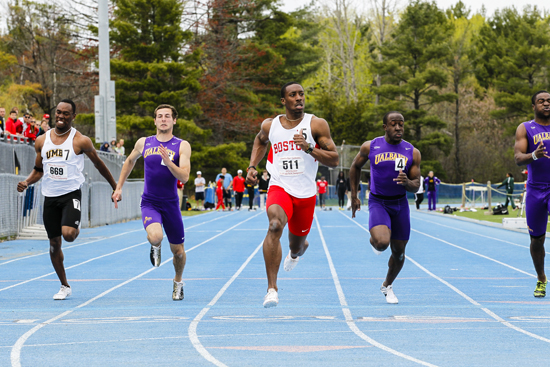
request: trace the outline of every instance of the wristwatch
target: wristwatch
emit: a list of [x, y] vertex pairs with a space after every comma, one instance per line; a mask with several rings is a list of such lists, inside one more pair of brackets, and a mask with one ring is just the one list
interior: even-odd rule
[[309, 146], [307, 150], [305, 150], [306, 155], [307, 154], [311, 154], [313, 150], [315, 147], [316, 146], [312, 143], [309, 143]]

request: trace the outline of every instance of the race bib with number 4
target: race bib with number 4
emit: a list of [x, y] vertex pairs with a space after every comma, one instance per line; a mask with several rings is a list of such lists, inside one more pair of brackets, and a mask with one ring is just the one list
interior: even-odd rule
[[397, 171], [406, 169], [405, 168], [405, 158], [401, 157], [395, 160], [395, 170]]
[[52, 163], [48, 164], [48, 168], [50, 177], [54, 180], [67, 180], [68, 178], [68, 170], [66, 165], [64, 164], [50, 164]]
[[296, 156], [298, 157], [285, 157], [280, 159], [279, 162], [278, 171], [281, 176], [295, 176], [303, 174], [305, 171], [305, 163], [302, 157]]

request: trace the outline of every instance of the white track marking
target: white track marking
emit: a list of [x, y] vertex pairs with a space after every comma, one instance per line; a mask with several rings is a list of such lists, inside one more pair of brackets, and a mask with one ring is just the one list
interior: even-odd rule
[[[66, 270], [74, 268], [85, 264], [98, 259], [116, 254], [120, 252], [128, 250], [138, 246], [143, 245], [149, 243], [146, 241], [141, 243], [128, 247], [106, 254], [99, 256], [71, 266], [65, 268]], [[55, 272], [51, 272], [44, 275], [40, 276], [21, 282], [2, 288], [0, 288], [0, 292], [21, 285], [55, 274]], [[224, 217], [220, 217], [209, 221], [194, 225], [195, 226], [188, 227], [188, 229], [207, 223], [211, 222], [218, 219], [226, 217], [225, 215]], [[192, 248], [193, 249], [200, 246], [205, 243], [217, 237], [226, 232], [221, 232], [216, 236]], [[252, 219], [254, 216], [242, 222], [243, 223], [250, 219]], [[229, 230], [235, 227], [236, 226], [229, 228]]]
[[538, 277], [536, 275], [522, 270], [492, 258], [467, 249], [449, 242], [414, 229], [410, 229], [413, 231], [428, 237], [444, 243], [448, 245], [462, 250], [475, 255], [494, 262], [526, 275], [533, 277]]
[[[504, 240], [498, 238], [485, 235], [479, 233], [473, 232], [458, 228], [446, 225], [432, 221], [421, 219], [420, 218], [415, 216], [411, 216], [411, 218], [413, 218], [417, 220], [434, 224], [440, 226], [467, 233], [471, 234], [501, 242], [509, 244], [515, 246], [529, 249], [531, 247], [529, 246], [523, 245]], [[483, 224], [481, 223], [473, 223], [471, 224], [475, 224], [483, 226]], [[550, 251], [545, 253], [550, 254]], [[491, 227], [497, 229], [499, 228]]]
[[500, 323], [519, 332], [534, 338], [545, 342], [550, 343], [550, 339], [545, 338], [520, 328], [508, 322], [488, 309], [484, 307], [480, 304], [454, 286], [448, 282], [437, 276], [425, 268], [417, 262], [408, 256], [405, 257], [416, 265], [416, 266], [429, 275], [447, 286], [464, 298], [473, 305], [477, 306], [487, 314]]
[[345, 319], [348, 326], [356, 335], [370, 344], [378, 348], [397, 356], [416, 363], [426, 366], [436, 366], [397, 351], [382, 344], [371, 338], [362, 332], [356, 325], [354, 321], [349, 308], [335, 268], [319, 223], [316, 214], [314, 217], [325, 253], [327, 258], [332, 276], [337, 292]]
[[197, 328], [198, 324], [204, 316], [216, 303], [228, 288], [241, 273], [248, 264], [261, 248], [263, 244], [263, 240], [237, 271], [220, 290], [205, 308], [203, 308], [190, 324], [188, 331], [189, 338], [191, 341], [194, 347], [200, 354], [203, 357], [210, 362], [219, 367], [227, 367], [226, 365], [211, 355], [201, 343], [197, 334]]
[[[97, 242], [107, 240], [114, 238], [134, 232], [143, 231], [143, 227], [139, 229], [133, 230], [121, 233], [108, 237], [98, 239], [86, 242], [79, 244], [64, 246], [62, 250], [65, 250]], [[34, 257], [49, 254], [49, 252], [43, 252], [41, 253], [35, 254], [14, 259], [0, 262], [0, 266], [13, 262]], [[234, 214], [232, 213], [227, 215], [223, 216], [204, 222], [188, 227], [186, 228], [189, 229], [211, 222], [216, 220], [221, 219]], [[209, 212], [205, 214], [210, 214]], [[194, 216], [190, 218], [195, 218]]]
[[[429, 275], [446, 285], [471, 303], [477, 306], [494, 319], [504, 325], [526, 335], [545, 342], [550, 343], [550, 339], [548, 339], [520, 328], [506, 321], [471, 298], [448, 282], [447, 282], [429, 271], [407, 255], [406, 257], [418, 267]], [[488, 257], [474, 252], [453, 244], [444, 240], [432, 236], [416, 230], [412, 229], [414, 231], [444, 243], [463, 250], [499, 264], [522, 273], [536, 278], [536, 275], [531, 274], [494, 259]], [[358, 224], [361, 228], [366, 229]]]
[[[124, 248], [113, 252], [89, 259], [85, 261], [65, 268], [66, 270], [77, 267], [95, 260], [99, 259], [119, 253], [133, 248], [148, 243], [147, 241], [141, 243]], [[21, 285], [40, 279], [52, 275], [56, 272], [51, 272], [46, 274], [14, 284], [0, 289], [2, 291]]]
[[[125, 281], [107, 290], [95, 297], [81, 304], [70, 310], [68, 310], [59, 315], [40, 324], [28, 331], [19, 338], [13, 346], [11, 352], [11, 359], [12, 367], [21, 367], [20, 358], [21, 354], [21, 350], [26, 340], [36, 332], [45, 326], [71, 313], [76, 310], [86, 306], [98, 299], [119, 288], [141, 277], [158, 268], [153, 267], [132, 278]], [[262, 213], [258, 213], [257, 215], [251, 217], [223, 232], [200, 244], [185, 251], [187, 253], [206, 243], [224, 233], [229, 231], [233, 228], [255, 217]], [[173, 259], [171, 258], [161, 263], [159, 267], [173, 261]], [[256, 253], [259, 249], [259, 246], [256, 251]]]
[[[136, 232], [142, 230], [140, 229], [136, 229], [138, 230], [134, 230], [125, 232], [112, 236], [98, 239], [78, 244], [66, 246], [63, 248], [64, 250], [72, 248], [78, 247], [89, 244], [105, 240], [107, 240], [124, 235], [130, 233]], [[35, 254], [18, 258], [6, 261], [0, 263], [0, 266], [13, 262], [38, 256], [49, 254], [49, 252], [44, 252], [36, 254]]]

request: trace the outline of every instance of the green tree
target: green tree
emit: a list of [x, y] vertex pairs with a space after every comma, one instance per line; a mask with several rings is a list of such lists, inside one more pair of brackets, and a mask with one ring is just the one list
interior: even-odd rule
[[455, 101], [455, 93], [442, 93], [441, 89], [448, 84], [448, 74], [444, 67], [445, 60], [449, 51], [449, 42], [452, 28], [443, 12], [434, 3], [415, 0], [407, 6], [393, 35], [391, 42], [387, 41], [380, 47], [380, 52], [383, 56], [383, 62], [373, 61], [374, 70], [381, 76], [381, 86], [376, 88], [376, 92], [383, 98], [381, 105], [374, 109], [375, 115], [379, 118], [382, 113], [391, 110], [402, 111], [406, 121], [405, 137], [413, 143], [423, 154], [422, 171], [433, 169], [441, 177], [446, 176], [436, 158], [440, 153], [449, 154], [452, 143], [452, 138], [441, 130], [448, 125], [439, 116], [431, 115], [428, 110], [438, 103]]
[[529, 6], [524, 8], [523, 13], [518, 12], [514, 7], [496, 11], [493, 17], [482, 27], [476, 40], [475, 52], [479, 54], [476, 70], [476, 76], [482, 86], [487, 88], [493, 87], [497, 90], [495, 101], [500, 108], [493, 111], [492, 116], [511, 122], [514, 128], [518, 120], [532, 118], [532, 111], [530, 99], [533, 93], [540, 89], [546, 89], [550, 87], [550, 76], [548, 72], [550, 65], [550, 16], [544, 17], [536, 6]]

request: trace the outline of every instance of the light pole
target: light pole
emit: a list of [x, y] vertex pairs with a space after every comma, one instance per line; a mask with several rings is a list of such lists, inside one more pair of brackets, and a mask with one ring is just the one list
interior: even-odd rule
[[115, 83], [111, 80], [110, 73], [110, 58], [109, 35], [108, 0], [98, 0], [98, 16], [99, 20], [98, 24], [99, 46], [99, 95], [95, 96], [94, 102], [95, 118], [95, 130], [96, 142], [101, 143], [116, 138], [116, 113], [115, 90]]

